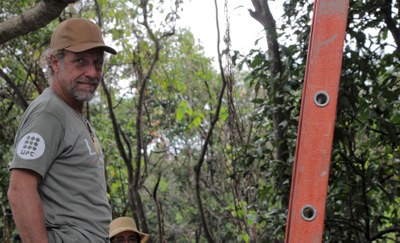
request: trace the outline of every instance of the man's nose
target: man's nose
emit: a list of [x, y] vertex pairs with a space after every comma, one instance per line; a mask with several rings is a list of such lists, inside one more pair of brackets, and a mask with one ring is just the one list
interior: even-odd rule
[[96, 64], [89, 64], [86, 66], [86, 70], [85, 74], [90, 77], [96, 77], [101, 73], [101, 69], [97, 68]]

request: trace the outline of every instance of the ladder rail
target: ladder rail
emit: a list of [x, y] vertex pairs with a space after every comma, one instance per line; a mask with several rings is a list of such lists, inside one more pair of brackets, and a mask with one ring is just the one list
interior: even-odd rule
[[315, 0], [314, 5], [314, 12], [311, 29], [306, 67], [299, 120], [298, 134], [293, 169], [285, 241], [286, 243], [299, 242], [322, 242], [326, 198], [327, 193], [331, 154], [341, 69], [349, 0]]

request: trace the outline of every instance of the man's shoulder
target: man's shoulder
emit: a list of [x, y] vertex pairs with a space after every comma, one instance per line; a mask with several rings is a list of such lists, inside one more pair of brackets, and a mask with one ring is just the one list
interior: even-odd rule
[[68, 106], [52, 91], [48, 88], [44, 90], [42, 94], [41, 94], [31, 103], [29, 108], [28, 108], [27, 112], [32, 113], [45, 113], [50, 114], [54, 116], [59, 120], [61, 121], [65, 121], [69, 115], [65, 114], [68, 113]]

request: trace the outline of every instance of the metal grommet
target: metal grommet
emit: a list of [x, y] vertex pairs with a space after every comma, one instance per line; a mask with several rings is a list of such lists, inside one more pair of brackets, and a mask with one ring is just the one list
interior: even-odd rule
[[315, 208], [311, 205], [304, 205], [301, 210], [301, 214], [302, 218], [306, 221], [311, 221], [315, 219], [317, 212]]
[[325, 91], [319, 91], [315, 93], [314, 98], [314, 103], [319, 107], [324, 107], [328, 105], [329, 101], [329, 96], [327, 92]]

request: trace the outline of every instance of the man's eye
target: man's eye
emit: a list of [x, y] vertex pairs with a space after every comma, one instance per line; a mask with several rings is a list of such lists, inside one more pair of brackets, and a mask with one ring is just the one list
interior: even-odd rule
[[95, 65], [97, 69], [101, 69], [103, 66], [103, 61], [97, 61], [96, 63], [95, 61]]
[[103, 64], [103, 60], [98, 60], [100, 61], [96, 61], [96, 65], [102, 66]]
[[80, 64], [84, 64], [84, 59], [82, 58], [77, 58], [79, 59], [75, 59], [75, 62]]
[[120, 243], [121, 241], [121, 243], [125, 241], [125, 238], [123, 237], [117, 237], [111, 240], [112, 243]]

